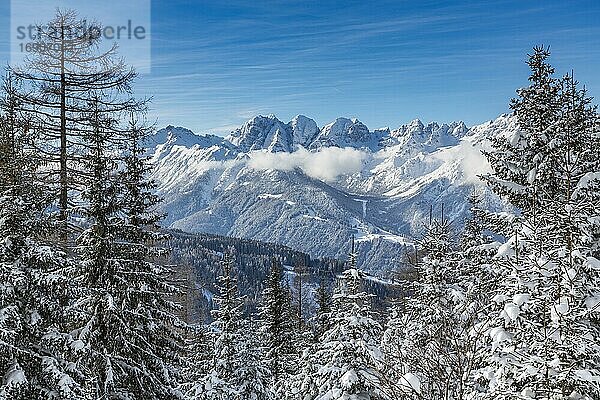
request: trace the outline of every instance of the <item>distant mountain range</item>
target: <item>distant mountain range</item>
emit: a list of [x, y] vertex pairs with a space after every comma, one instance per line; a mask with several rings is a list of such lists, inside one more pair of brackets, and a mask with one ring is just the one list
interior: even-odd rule
[[348, 252], [352, 236], [356, 237], [360, 266], [369, 272], [383, 276], [390, 271], [402, 268], [405, 255], [421, 233], [431, 205], [437, 216], [443, 203], [446, 217], [451, 219], [458, 230], [468, 212], [467, 195], [476, 188], [484, 192], [487, 207], [500, 210], [505, 205], [484, 188], [477, 176], [488, 171], [489, 167], [481, 151], [489, 146], [489, 138], [498, 135], [509, 134], [518, 128], [512, 116], [503, 115], [495, 120], [469, 128], [462, 122], [424, 124], [417, 119], [394, 130], [388, 128], [371, 130], [357, 119], [340, 118], [320, 128], [311, 118], [300, 115], [286, 123], [270, 115], [254, 117], [225, 138], [212, 135], [197, 135], [185, 128], [169, 126], [158, 131], [147, 145], [156, 169], [153, 176], [159, 184], [159, 192], [165, 199], [162, 208], [169, 214], [164, 223], [169, 227], [191, 232], [203, 232], [271, 242], [288, 246], [316, 257], [344, 258]]

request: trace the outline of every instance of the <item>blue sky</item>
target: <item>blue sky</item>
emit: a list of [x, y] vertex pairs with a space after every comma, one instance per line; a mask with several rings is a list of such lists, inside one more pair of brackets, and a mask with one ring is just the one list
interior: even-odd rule
[[[338, 116], [357, 117], [371, 128], [387, 126], [395, 127], [414, 118], [442, 121], [463, 120], [470, 124], [485, 122], [508, 110], [507, 105], [517, 87], [525, 85], [527, 77], [526, 54], [534, 44], [549, 44], [553, 52], [552, 62], [561, 73], [574, 69], [577, 77], [588, 86], [592, 95], [600, 96], [600, 4], [596, 1], [407, 1], [212, 1], [171, 1], [152, 1], [152, 74], [140, 76], [136, 86], [138, 94], [153, 96], [152, 114], [160, 126], [168, 124], [187, 126], [195, 131], [224, 134], [256, 114], [275, 114], [285, 122], [297, 114], [306, 114], [322, 125]], [[1, 56], [7, 63], [8, 27], [0, 38]], [[8, 26], [9, 4], [2, 0], [0, 24]]]

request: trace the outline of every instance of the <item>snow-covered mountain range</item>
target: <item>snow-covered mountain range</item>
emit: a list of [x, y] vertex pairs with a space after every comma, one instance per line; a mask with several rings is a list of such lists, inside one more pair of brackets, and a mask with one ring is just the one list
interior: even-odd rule
[[[469, 128], [463, 122], [422, 124], [418, 119], [393, 130], [388, 128], [371, 130], [357, 119], [340, 118], [320, 128], [312, 119], [299, 115], [286, 124], [270, 115], [254, 117], [225, 138], [212, 135], [197, 135], [185, 128], [169, 126], [156, 132], [149, 145], [160, 193], [165, 199], [163, 206], [168, 215], [165, 222], [169, 227], [191, 232], [206, 232], [284, 244], [317, 257], [326, 256], [343, 258], [348, 253], [352, 235], [356, 237], [360, 264], [365, 270], [382, 275], [401, 266], [405, 252], [419, 235], [432, 207], [436, 215], [444, 204], [445, 216], [460, 227], [468, 209], [467, 196], [476, 187], [483, 187], [477, 176], [490, 170], [481, 150], [489, 146], [489, 137], [514, 132], [517, 128], [514, 118], [504, 115], [493, 121]], [[488, 193], [485, 199], [489, 208], [503, 208], [500, 201]]]

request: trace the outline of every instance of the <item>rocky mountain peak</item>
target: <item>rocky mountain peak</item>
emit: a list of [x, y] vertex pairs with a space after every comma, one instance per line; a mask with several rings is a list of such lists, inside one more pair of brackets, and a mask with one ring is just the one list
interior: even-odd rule
[[292, 134], [293, 142], [294, 146], [309, 147], [319, 133], [320, 131], [315, 121], [314, 120], [303, 115], [297, 115], [288, 124], [291, 130]]

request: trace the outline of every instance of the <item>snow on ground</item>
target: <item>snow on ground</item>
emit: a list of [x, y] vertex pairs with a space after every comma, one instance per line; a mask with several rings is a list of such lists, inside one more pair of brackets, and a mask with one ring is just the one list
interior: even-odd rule
[[263, 193], [258, 196], [259, 199], [281, 199], [283, 195], [284, 194], [275, 194]]
[[350, 223], [354, 230], [354, 237], [356, 242], [365, 242], [379, 240], [377, 239], [390, 241], [401, 244], [408, 243], [404, 237], [397, 235], [373, 226], [362, 221], [356, 218], [351, 218]]
[[362, 203], [362, 218], [365, 219], [366, 219], [367, 213], [367, 206], [368, 200], [364, 199], [355, 198], [354, 200]]

